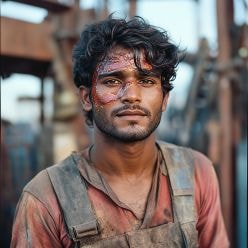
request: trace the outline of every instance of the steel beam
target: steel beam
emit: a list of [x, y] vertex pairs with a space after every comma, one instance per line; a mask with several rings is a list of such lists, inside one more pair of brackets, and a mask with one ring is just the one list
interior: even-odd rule
[[53, 59], [50, 47], [50, 42], [51, 36], [49, 23], [45, 22], [40, 24], [35, 24], [17, 20], [5, 17], [1, 17], [1, 46], [0, 50], [1, 54], [1, 74], [4, 78], [12, 73], [18, 73], [31, 74], [39, 77], [43, 77], [46, 75], [52, 60]]
[[50, 28], [49, 23], [45, 22], [39, 24], [35, 24], [13, 19], [5, 17], [1, 17], [1, 45], [0, 52], [1, 50], [1, 55], [5, 56], [9, 56], [22, 58], [31, 59], [42, 61], [49, 61], [53, 58], [49, 48], [50, 32], [49, 33]]
[[[233, 144], [232, 135], [233, 127], [232, 104], [232, 96], [231, 81], [229, 77], [228, 73], [220, 73], [219, 78], [219, 107], [220, 119], [221, 141], [220, 139], [221, 159], [219, 173], [221, 195], [222, 203], [223, 215], [227, 230], [232, 246], [234, 245], [234, 232], [235, 230], [233, 217], [234, 215], [234, 204], [233, 206], [234, 199], [233, 190], [235, 183], [234, 184], [233, 165]], [[233, 0], [217, 0], [217, 15], [218, 37], [218, 56], [217, 61], [220, 66], [230, 63], [231, 57], [231, 42], [230, 29], [233, 22]]]
[[46, 9], [52, 12], [60, 12], [68, 10], [73, 6], [74, 0], [70, 1], [64, 2], [66, 1], [52, 0], [10, 0], [12, 1], [21, 3]]

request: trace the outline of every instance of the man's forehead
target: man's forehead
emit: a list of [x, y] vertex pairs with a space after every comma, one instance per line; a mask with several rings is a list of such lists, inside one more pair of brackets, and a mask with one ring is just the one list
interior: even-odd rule
[[[123, 59], [123, 55], [125, 60], [125, 58], [128, 59], [132, 59], [134, 58], [134, 54], [132, 50], [127, 48], [125, 48], [121, 46], [115, 46], [111, 48], [108, 52], [104, 60], [107, 60], [115, 58], [117, 59], [122, 57]], [[141, 51], [140, 55], [144, 57], [144, 56]]]
[[[132, 50], [130, 49], [125, 48], [121, 46], [116, 46], [112, 48], [111, 48], [103, 60], [99, 62], [97, 67], [97, 71], [102, 70], [108, 70], [106, 71], [118, 69], [116, 68], [120, 67], [124, 67], [135, 68], [137, 69], [134, 58], [134, 54]], [[151, 70], [152, 70], [152, 66], [146, 61], [144, 52], [142, 50], [140, 51], [139, 52], [139, 63], [142, 69]]]

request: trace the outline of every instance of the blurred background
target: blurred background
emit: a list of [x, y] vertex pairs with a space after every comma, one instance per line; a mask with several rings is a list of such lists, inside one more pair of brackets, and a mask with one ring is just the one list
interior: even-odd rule
[[92, 137], [92, 130], [86, 127], [72, 78], [72, 66], [71, 51], [85, 25], [105, 18], [114, 11], [116, 17], [129, 17], [140, 15], [152, 24], [166, 29], [173, 41], [186, 51], [184, 62], [180, 64], [174, 84], [175, 88], [171, 93], [168, 108], [163, 117], [157, 133], [158, 138], [165, 141], [194, 148], [206, 154], [213, 162], [219, 181], [224, 219], [232, 247], [247, 247], [247, 109], [248, 83], [248, 0], [35, 0], [18, 0], [14, 1], [1, 1], [1, 153], [0, 186], [1, 212], [0, 217], [1, 234], [0, 247], [9, 247], [13, 219], [16, 205], [24, 185], [39, 171], [63, 159], [74, 150], [79, 150], [91, 143]]

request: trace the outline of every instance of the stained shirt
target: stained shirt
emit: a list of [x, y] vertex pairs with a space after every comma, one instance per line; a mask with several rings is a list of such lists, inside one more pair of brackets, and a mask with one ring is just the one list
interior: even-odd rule
[[[125, 233], [134, 230], [148, 228], [168, 223], [173, 221], [173, 213], [169, 183], [167, 172], [161, 155], [157, 160], [157, 165], [153, 177], [152, 183], [143, 217], [136, 216], [131, 207], [121, 202], [102, 175], [92, 164], [78, 163], [78, 167], [81, 175], [87, 183], [88, 195], [96, 215], [98, 223], [101, 228], [101, 237], [105, 238]], [[13, 227], [11, 247], [51, 247], [55, 248], [64, 247], [74, 247], [74, 243], [68, 236], [60, 207], [48, 176], [47, 172], [44, 170], [36, 176], [33, 190], [24, 191], [18, 203]], [[195, 164], [194, 175], [194, 183], [195, 193], [194, 198], [197, 217], [197, 224], [199, 247], [204, 248], [224, 247], [229, 247], [228, 241], [221, 211], [218, 182], [212, 164], [205, 156], [198, 152], [193, 151]], [[88, 159], [85, 150], [81, 155]]]

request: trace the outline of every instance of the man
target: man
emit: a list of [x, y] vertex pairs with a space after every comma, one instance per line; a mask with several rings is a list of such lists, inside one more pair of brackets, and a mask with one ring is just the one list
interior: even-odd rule
[[74, 153], [64, 161], [41, 172], [25, 187], [18, 206], [13, 228], [12, 247], [199, 247], [229, 247], [221, 212], [218, 185], [212, 164], [204, 155], [192, 150], [156, 141], [154, 132], [159, 124], [162, 112], [166, 109], [169, 93], [172, 88], [171, 82], [175, 77], [175, 70], [179, 61], [178, 48], [170, 42], [166, 32], [147, 24], [142, 18], [136, 17], [128, 21], [111, 17], [106, 20], [89, 26], [83, 31], [74, 51], [74, 78], [88, 123], [94, 127], [94, 144], [80, 153]]

